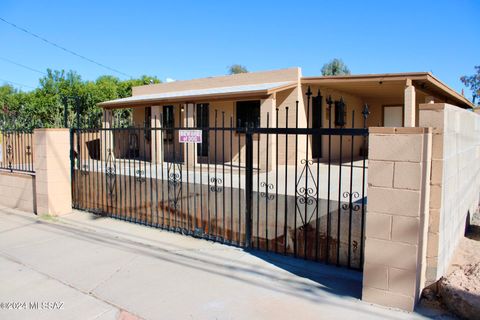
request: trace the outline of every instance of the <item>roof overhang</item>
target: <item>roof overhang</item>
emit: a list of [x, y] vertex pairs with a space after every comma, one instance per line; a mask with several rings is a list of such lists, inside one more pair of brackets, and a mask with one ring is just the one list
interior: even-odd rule
[[338, 76], [312, 77], [305, 77], [301, 78], [301, 84], [314, 84], [355, 94], [366, 97], [379, 96], [392, 90], [404, 87], [409, 80], [415, 88], [425, 94], [434, 96], [443, 99], [446, 103], [451, 103], [463, 108], [473, 108], [474, 106], [468, 99], [451, 88], [428, 72], [413, 72], [411, 73], [398, 73], [376, 74]]
[[140, 95], [119, 99], [102, 102], [97, 105], [105, 109], [126, 108], [149, 106], [160, 104], [177, 103], [203, 102], [223, 100], [231, 100], [253, 98], [265, 98], [274, 93], [296, 87], [298, 83], [294, 81], [286, 81], [282, 82], [266, 83], [257, 84], [221, 87], [189, 90], [169, 92]]

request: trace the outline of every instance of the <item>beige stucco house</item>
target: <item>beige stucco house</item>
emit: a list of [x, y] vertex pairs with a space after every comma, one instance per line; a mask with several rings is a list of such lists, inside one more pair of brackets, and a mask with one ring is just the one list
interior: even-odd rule
[[[303, 77], [299, 67], [285, 69], [205, 78], [139, 86], [132, 89], [132, 97], [103, 102], [99, 104], [104, 110], [104, 127], [112, 126], [111, 109], [132, 108], [134, 125], [140, 127], [148, 126], [155, 127], [235, 127], [249, 125], [264, 127], [324, 127], [363, 127], [362, 107], [367, 103], [370, 113], [365, 126], [386, 127], [418, 127], [419, 104], [445, 102], [464, 108], [472, 108], [471, 102], [427, 72], [333, 76]], [[139, 143], [134, 155], [153, 162], [178, 160], [182, 162], [189, 153], [189, 163], [212, 161], [231, 163], [243, 162], [245, 141], [240, 132], [204, 132], [202, 145], [190, 146], [178, 144], [177, 131], [158, 131]], [[321, 143], [312, 143], [312, 138], [299, 139], [299, 150], [308, 150], [308, 158], [320, 160], [326, 156], [328, 147], [328, 138], [324, 136]], [[338, 136], [332, 138], [332, 159], [339, 158]], [[124, 148], [115, 146], [115, 157], [120, 158], [127, 156], [127, 143]], [[354, 142], [354, 157], [362, 154], [362, 141]], [[335, 113], [336, 104], [341, 98], [345, 103], [344, 113]], [[225, 143], [222, 148], [212, 148], [216, 137], [218, 142], [235, 140], [233, 144]], [[309, 104], [306, 100], [306, 93], [309, 87], [315, 98], [320, 93], [321, 99], [313, 98]], [[349, 141], [343, 144], [343, 155], [347, 157], [351, 154]], [[326, 100], [329, 96], [333, 101], [331, 119]], [[268, 140], [270, 152], [274, 152], [275, 136]], [[267, 142], [257, 138], [261, 151], [265, 150]], [[113, 140], [128, 140], [132, 137], [112, 137]], [[285, 136], [278, 136], [279, 144], [284, 143]], [[284, 154], [278, 154], [280, 165], [284, 158]], [[289, 154], [288, 162], [295, 160]], [[187, 153], [185, 148], [197, 148], [191, 150]], [[308, 143], [310, 148], [301, 148]], [[261, 168], [266, 164], [260, 163]]]

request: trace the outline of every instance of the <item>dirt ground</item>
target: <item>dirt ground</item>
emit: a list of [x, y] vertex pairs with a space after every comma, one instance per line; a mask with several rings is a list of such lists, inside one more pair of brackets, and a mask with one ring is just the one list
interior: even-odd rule
[[472, 218], [472, 223], [467, 230], [466, 236], [461, 240], [457, 248], [446, 276], [441, 279], [438, 283], [438, 292], [436, 293], [428, 289], [424, 290], [422, 301], [423, 305], [435, 306], [446, 313], [453, 314], [462, 319], [480, 319], [480, 214], [478, 211]]

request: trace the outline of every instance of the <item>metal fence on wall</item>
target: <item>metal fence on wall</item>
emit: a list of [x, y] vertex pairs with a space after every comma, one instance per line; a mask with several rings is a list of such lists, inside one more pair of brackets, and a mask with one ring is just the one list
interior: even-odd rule
[[[368, 132], [365, 126], [368, 108], [364, 109], [360, 117], [364, 122], [355, 128], [355, 112], [351, 113], [351, 123], [336, 126], [333, 114], [334, 102], [327, 98], [327, 110], [330, 115], [327, 128], [298, 128], [298, 104], [293, 108], [295, 126], [289, 126], [289, 109], [279, 110], [267, 117], [275, 116], [275, 127], [236, 127], [232, 117], [226, 119], [224, 114], [215, 112], [215, 125], [211, 127], [181, 127], [149, 126], [125, 128], [75, 128], [71, 130], [72, 160], [72, 194], [75, 208], [129, 221], [234, 245], [269, 251], [359, 269], [363, 266], [364, 219], [366, 208], [366, 151]], [[311, 92], [307, 98], [307, 123], [311, 123]], [[191, 142], [200, 137], [209, 136], [208, 145]], [[278, 122], [280, 118], [286, 119], [284, 124]]]
[[33, 135], [32, 131], [26, 130], [0, 130], [0, 169], [7, 170], [11, 172], [21, 172], [32, 173], [34, 172], [33, 157]]

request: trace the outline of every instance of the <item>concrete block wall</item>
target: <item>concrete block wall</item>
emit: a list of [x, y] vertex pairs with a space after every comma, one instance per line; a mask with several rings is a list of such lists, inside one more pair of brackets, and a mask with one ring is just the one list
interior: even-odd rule
[[369, 302], [412, 311], [425, 282], [424, 276], [425, 266], [424, 252], [426, 251], [426, 239], [428, 217], [431, 135], [429, 129], [419, 128], [370, 128], [369, 147], [368, 202], [366, 220], [364, 274], [362, 299]]
[[13, 173], [6, 171], [0, 171], [0, 206], [32, 212], [36, 212], [35, 191], [35, 176], [31, 174], [17, 173]]
[[432, 154], [432, 163], [431, 186], [429, 231], [427, 257], [427, 285], [436, 282], [441, 276], [445, 274], [459, 240], [463, 237], [468, 212], [473, 213], [478, 207], [480, 191], [480, 114], [442, 103], [420, 105], [419, 121], [421, 126], [431, 126], [433, 131]]

